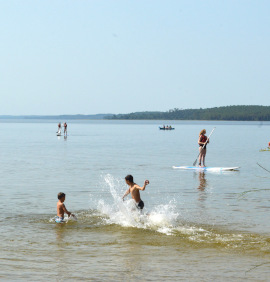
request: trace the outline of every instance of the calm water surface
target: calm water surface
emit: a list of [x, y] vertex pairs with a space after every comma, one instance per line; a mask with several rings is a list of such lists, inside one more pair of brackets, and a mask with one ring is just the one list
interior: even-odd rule
[[[270, 173], [257, 165], [258, 163], [270, 171], [270, 152], [259, 152], [270, 142], [270, 123], [242, 122], [195, 122], [186, 121], [168, 122], [175, 127], [174, 131], [159, 131], [158, 126], [163, 125], [164, 121], [68, 121], [68, 138], [56, 136], [58, 121], [2, 121], [0, 123], [0, 159], [1, 163], [0, 178], [0, 223], [1, 229], [0, 280], [34, 281], [38, 280], [69, 281], [83, 280], [94, 281], [226, 281], [270, 281], [270, 209], [269, 202], [270, 190], [269, 183]], [[174, 170], [171, 166], [192, 165], [198, 154], [198, 134], [204, 127], [208, 133], [216, 126], [207, 150], [206, 163], [210, 166], [240, 166], [240, 171], [217, 173]], [[142, 186], [145, 179], [150, 179], [150, 185], [140, 194], [146, 206], [142, 214], [135, 212], [132, 200], [121, 201], [121, 197], [127, 189], [124, 178], [128, 174], [133, 174], [135, 182]], [[55, 224], [53, 219], [56, 214], [57, 193], [66, 192], [66, 207], [77, 215], [78, 221], [69, 221], [64, 224]]]

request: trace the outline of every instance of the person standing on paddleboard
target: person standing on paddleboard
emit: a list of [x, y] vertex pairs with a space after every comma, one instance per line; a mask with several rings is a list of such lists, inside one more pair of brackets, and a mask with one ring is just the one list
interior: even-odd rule
[[64, 135], [67, 136], [67, 123], [65, 121], [64, 126]]
[[199, 153], [200, 151], [199, 158], [199, 166], [201, 167], [205, 167], [205, 163], [206, 149], [207, 143], [209, 143], [209, 138], [207, 141], [206, 130], [204, 129], [200, 132], [198, 141], [199, 147]]

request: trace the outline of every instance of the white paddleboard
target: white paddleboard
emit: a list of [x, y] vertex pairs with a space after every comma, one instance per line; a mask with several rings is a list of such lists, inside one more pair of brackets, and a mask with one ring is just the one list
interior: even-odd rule
[[174, 169], [192, 170], [205, 171], [232, 171], [237, 170], [241, 167], [205, 167], [189, 166], [173, 166]]

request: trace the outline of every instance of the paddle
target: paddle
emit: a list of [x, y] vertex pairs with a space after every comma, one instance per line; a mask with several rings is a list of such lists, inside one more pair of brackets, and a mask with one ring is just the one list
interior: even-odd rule
[[256, 164], [259, 166], [263, 169], [270, 173], [270, 171], [268, 170], [258, 163]]
[[[214, 127], [207, 139], [205, 144], [204, 144], [202, 148], [203, 150], [206, 145], [211, 135], [215, 129], [217, 127]], [[194, 160], [193, 166], [195, 166], [197, 162], [198, 158], [200, 154], [201, 153], [199, 153], [195, 161]]]

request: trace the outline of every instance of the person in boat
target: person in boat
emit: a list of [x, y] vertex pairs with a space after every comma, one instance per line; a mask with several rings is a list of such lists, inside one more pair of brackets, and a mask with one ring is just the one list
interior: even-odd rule
[[64, 135], [67, 135], [67, 123], [65, 121], [64, 126]]
[[144, 191], [146, 187], [149, 183], [149, 180], [145, 180], [144, 185], [141, 187], [135, 183], [134, 183], [132, 175], [127, 175], [125, 178], [126, 184], [129, 185], [129, 189], [127, 190], [122, 198], [124, 201], [124, 199], [130, 192], [131, 196], [135, 202], [137, 209], [142, 210], [144, 207], [144, 202], [141, 200], [140, 195], [140, 190], [143, 191]]
[[209, 138], [207, 141], [206, 130], [204, 129], [200, 132], [198, 141], [199, 147], [199, 153], [200, 151], [199, 158], [199, 166], [201, 167], [205, 167], [205, 163], [206, 149], [207, 143], [209, 143]]
[[68, 216], [75, 216], [72, 213], [67, 210], [64, 204], [65, 198], [65, 193], [61, 192], [59, 193], [58, 194], [57, 211], [57, 216], [55, 220], [58, 223], [64, 222], [64, 216], [65, 212]]

